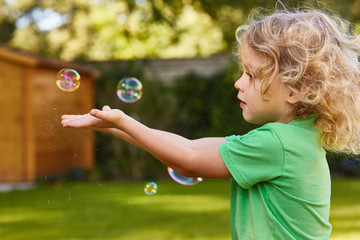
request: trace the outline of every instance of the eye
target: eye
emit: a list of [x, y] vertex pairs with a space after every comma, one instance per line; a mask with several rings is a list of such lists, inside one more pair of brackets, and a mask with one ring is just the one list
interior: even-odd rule
[[255, 77], [251, 74], [252, 73], [246, 72], [246, 76], [247, 74], [249, 78], [252, 79]]

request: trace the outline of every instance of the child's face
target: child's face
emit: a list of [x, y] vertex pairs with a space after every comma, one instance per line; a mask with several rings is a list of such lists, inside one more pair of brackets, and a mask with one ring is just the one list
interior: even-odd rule
[[262, 64], [263, 60], [261, 56], [250, 47], [245, 44], [240, 48], [241, 59], [244, 72], [240, 79], [237, 80], [234, 87], [239, 91], [237, 97], [241, 101], [240, 106], [243, 111], [243, 117], [248, 122], [258, 124], [264, 124], [270, 122], [281, 122], [286, 123], [292, 120], [291, 116], [288, 115], [291, 109], [291, 105], [287, 100], [291, 92], [285, 85], [281, 85], [279, 80], [275, 79], [270, 86], [264, 97], [261, 95], [260, 85], [261, 81], [255, 74], [257, 68]]

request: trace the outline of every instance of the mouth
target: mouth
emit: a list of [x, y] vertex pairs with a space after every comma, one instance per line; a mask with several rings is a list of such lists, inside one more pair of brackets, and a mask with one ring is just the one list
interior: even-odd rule
[[246, 106], [247, 105], [246, 102], [245, 102], [241, 99], [240, 99], [239, 95], [238, 98], [240, 101], [240, 107], [242, 108]]

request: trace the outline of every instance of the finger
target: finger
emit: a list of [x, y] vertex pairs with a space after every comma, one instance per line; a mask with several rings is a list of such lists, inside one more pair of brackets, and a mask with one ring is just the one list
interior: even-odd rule
[[70, 115], [64, 114], [66, 115], [62, 115], [61, 118], [62, 119], [68, 119], [73, 117], [75, 115]]
[[79, 119], [85, 117], [90, 116], [90, 114], [84, 114], [82, 115], [62, 115], [61, 119], [64, 120], [70, 120]]
[[74, 121], [70, 119], [64, 119], [66, 120], [62, 120], [61, 125], [62, 123], [63, 127], [70, 127], [69, 124], [69, 122]]
[[89, 114], [86, 114], [82, 115], [68, 115], [63, 117], [62, 120], [62, 125], [65, 127], [85, 127], [89, 126], [94, 123], [95, 118], [93, 117]]
[[72, 115], [63, 115], [61, 118], [61, 122], [63, 125], [69, 122], [70, 121], [74, 120], [75, 118], [76, 120], [76, 116]]
[[112, 109], [107, 105], [104, 105], [106, 106], [103, 106], [102, 111], [108, 111]]
[[76, 116], [78, 115], [74, 115], [70, 116], [63, 116], [62, 119], [62, 123], [64, 123], [75, 120], [85, 117], [86, 116], [80, 116], [82, 115]]
[[89, 113], [90, 115], [94, 117], [99, 118], [101, 119], [102, 113], [101, 115], [102, 111], [97, 109], [92, 109]]
[[96, 119], [89, 119], [89, 117], [87, 118], [82, 118], [78, 119], [70, 120], [69, 121], [65, 120], [62, 122], [63, 127], [81, 128], [85, 128], [90, 127], [94, 124], [96, 124]]
[[79, 118], [69, 117], [68, 118], [64, 118], [62, 119], [61, 124], [65, 127], [69, 127], [69, 123], [77, 120]]
[[93, 117], [98, 118], [96, 119], [102, 120], [106, 122], [111, 121], [111, 116], [109, 115], [109, 111], [103, 111], [96, 109], [94, 109], [90, 111], [90, 115]]
[[90, 114], [64, 114], [63, 116], [62, 114], [62, 118], [66, 119], [67, 118], [77, 118], [82, 117]]
[[72, 120], [73, 119], [62, 119], [61, 123], [64, 125], [65, 124]]

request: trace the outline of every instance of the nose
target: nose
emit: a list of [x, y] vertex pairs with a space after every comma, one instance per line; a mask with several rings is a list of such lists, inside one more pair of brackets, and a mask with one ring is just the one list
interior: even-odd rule
[[243, 75], [235, 82], [234, 86], [238, 91], [243, 92], [243, 88], [242, 83], [243, 83], [242, 79], [244, 75]]

